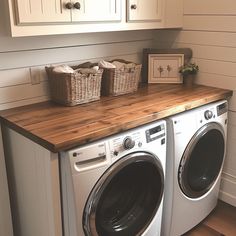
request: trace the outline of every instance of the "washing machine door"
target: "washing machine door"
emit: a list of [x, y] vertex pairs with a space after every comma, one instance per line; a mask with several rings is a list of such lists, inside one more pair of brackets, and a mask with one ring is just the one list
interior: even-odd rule
[[181, 160], [178, 171], [178, 179], [180, 187], [185, 195], [191, 198], [198, 198], [208, 192], [214, 184], [221, 171], [225, 153], [225, 137], [224, 132], [221, 126], [218, 123], [212, 122], [207, 124], [198, 130], [189, 143], [186, 148]]
[[125, 156], [112, 165], [99, 180], [90, 194], [85, 207], [83, 217], [83, 224], [85, 235], [90, 236], [137, 236], [142, 234], [151, 222], [157, 211], [162, 199], [164, 183], [164, 175], [161, 163], [158, 158], [151, 154], [144, 152], [137, 152]]

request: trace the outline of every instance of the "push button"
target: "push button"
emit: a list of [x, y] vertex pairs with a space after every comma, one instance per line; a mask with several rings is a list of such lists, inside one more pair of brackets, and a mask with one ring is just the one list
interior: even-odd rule
[[161, 145], [164, 145], [165, 143], [165, 138], [161, 139]]
[[115, 150], [113, 153], [113, 155], [118, 156], [119, 152]]

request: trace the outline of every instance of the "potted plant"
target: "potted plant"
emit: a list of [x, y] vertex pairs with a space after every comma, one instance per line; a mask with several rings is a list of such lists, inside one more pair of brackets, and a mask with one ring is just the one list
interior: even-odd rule
[[184, 80], [184, 84], [191, 85], [192, 85], [196, 75], [198, 73], [199, 69], [198, 65], [195, 63], [190, 62], [185, 64], [179, 68], [179, 73], [182, 75]]

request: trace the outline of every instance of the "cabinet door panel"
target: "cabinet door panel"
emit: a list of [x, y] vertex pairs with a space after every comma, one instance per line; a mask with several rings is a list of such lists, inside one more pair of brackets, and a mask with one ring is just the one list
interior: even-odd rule
[[83, 22], [112, 21], [117, 21], [121, 20], [121, 0], [98, 0], [100, 1], [92, 0], [77, 0], [79, 1], [75, 1], [80, 3], [80, 9], [73, 9], [72, 12], [72, 21]]
[[127, 3], [127, 9], [128, 17], [128, 21], [159, 21], [162, 19], [163, 9], [163, 0], [128, 0]]
[[68, 1], [64, 0], [16, 0], [17, 22], [19, 24], [37, 23], [56, 22], [66, 22], [71, 21], [71, 11], [65, 8], [65, 3], [71, 1], [69, 0]]

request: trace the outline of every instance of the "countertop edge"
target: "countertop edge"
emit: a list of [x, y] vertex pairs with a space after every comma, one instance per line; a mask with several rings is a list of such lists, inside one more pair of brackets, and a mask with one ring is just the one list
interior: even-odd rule
[[10, 128], [42, 146], [50, 151], [55, 153], [68, 150], [69, 149], [90, 142], [95, 141], [108, 136], [137, 127], [141, 125], [168, 117], [191, 109], [220, 100], [225, 99], [229, 99], [233, 95], [233, 91], [223, 89], [219, 89], [219, 93], [211, 96], [205, 97], [200, 98], [185, 102], [186, 101], [181, 101], [180, 104], [170, 106], [163, 110], [149, 113], [149, 114], [139, 118], [135, 120], [128, 121], [122, 125], [112, 127], [112, 126], [99, 130], [93, 133], [93, 138], [88, 132], [87, 136], [80, 136], [76, 138], [66, 141], [58, 143], [53, 143], [34, 134], [30, 132], [24, 128], [12, 122], [5, 117], [0, 114], [0, 120], [2, 124]]

